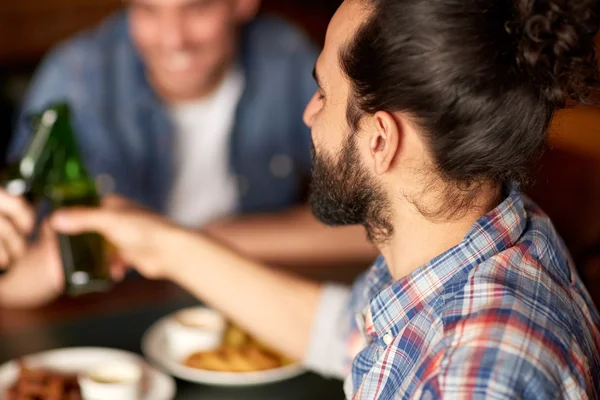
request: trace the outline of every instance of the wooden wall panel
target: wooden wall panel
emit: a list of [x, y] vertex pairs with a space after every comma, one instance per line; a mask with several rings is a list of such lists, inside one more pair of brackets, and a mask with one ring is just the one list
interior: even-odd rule
[[37, 60], [54, 44], [81, 30], [92, 26], [122, 5], [122, 0], [23, 0], [13, 1], [5, 0], [0, 7], [0, 64], [30, 62]]
[[[112, 12], [123, 6], [123, 0], [2, 0], [0, 7], [0, 65], [14, 63], [33, 62], [37, 60], [53, 45], [77, 32], [95, 25]], [[303, 26], [315, 41], [321, 42], [329, 19], [337, 7], [339, 0], [265, 0], [263, 4], [263, 9], [268, 12], [274, 12], [288, 17], [295, 22]]]

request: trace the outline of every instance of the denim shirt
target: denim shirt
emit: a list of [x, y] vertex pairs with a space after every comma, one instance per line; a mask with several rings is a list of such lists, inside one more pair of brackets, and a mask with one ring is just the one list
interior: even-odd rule
[[[55, 101], [65, 100], [72, 106], [72, 121], [86, 165], [92, 175], [108, 174], [114, 179], [115, 192], [165, 214], [177, 160], [173, 159], [174, 126], [165, 104], [160, 100], [147, 81], [144, 66], [129, 34], [126, 11], [112, 16], [97, 28], [79, 35], [55, 48], [44, 60], [35, 76], [19, 117], [9, 152], [9, 159], [22, 155], [29, 133], [28, 116]], [[317, 57], [316, 49], [301, 32], [281, 20], [272, 18], [258, 18], [243, 29], [238, 57], [245, 74], [246, 85], [237, 109], [230, 145], [230, 167], [238, 182], [239, 213], [276, 211], [300, 202], [310, 174], [310, 131], [302, 122], [303, 110], [317, 88], [310, 74]]]

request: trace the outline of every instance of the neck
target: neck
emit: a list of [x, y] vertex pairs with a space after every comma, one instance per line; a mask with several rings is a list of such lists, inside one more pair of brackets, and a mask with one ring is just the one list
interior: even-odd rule
[[395, 280], [405, 277], [424, 265], [432, 259], [460, 243], [466, 234], [476, 221], [497, 206], [502, 200], [500, 186], [483, 190], [477, 205], [470, 208], [468, 212], [455, 219], [441, 222], [431, 220], [425, 217], [415, 209], [414, 205], [404, 199], [395, 207], [394, 224], [394, 234], [392, 238], [378, 247], [385, 259], [391, 274]]

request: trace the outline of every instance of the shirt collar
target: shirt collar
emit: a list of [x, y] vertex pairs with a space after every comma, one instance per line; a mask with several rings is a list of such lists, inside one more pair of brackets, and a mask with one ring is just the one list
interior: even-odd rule
[[[471, 269], [516, 243], [524, 231], [527, 221], [527, 213], [518, 187], [514, 185], [506, 199], [498, 206], [476, 222], [458, 245], [436, 257], [409, 275], [385, 287], [376, 294], [372, 293], [369, 310], [377, 337], [390, 333], [394, 338], [398, 333], [410, 320], [435, 299], [446, 300], [453, 294], [453, 283], [457, 279], [465, 278]], [[383, 280], [391, 278], [391, 274], [381, 272], [388, 267], [381, 257], [374, 267], [374, 272], [368, 285], [371, 289], [375, 287], [381, 289]]]

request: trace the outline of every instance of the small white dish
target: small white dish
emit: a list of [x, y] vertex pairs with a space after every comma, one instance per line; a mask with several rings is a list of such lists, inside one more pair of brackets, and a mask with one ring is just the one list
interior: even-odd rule
[[[71, 374], [81, 374], [99, 365], [117, 362], [135, 362], [143, 366], [146, 389], [142, 395], [140, 400], [171, 400], [175, 398], [176, 390], [175, 380], [171, 377], [150, 366], [139, 356], [133, 353], [117, 349], [88, 347], [76, 347], [52, 350], [26, 356], [23, 360], [29, 368], [45, 368]], [[17, 360], [12, 360], [0, 366], [0, 400], [5, 399], [4, 394], [9, 387], [14, 384], [19, 374], [19, 366]]]
[[260, 385], [278, 382], [293, 378], [306, 372], [305, 368], [299, 363], [263, 371], [249, 372], [226, 372], [212, 371], [188, 367], [174, 357], [167, 350], [167, 328], [173, 316], [172, 314], [164, 317], [156, 322], [145, 332], [142, 338], [142, 351], [146, 358], [155, 365], [172, 375], [186, 381], [208, 385], [234, 387]]
[[82, 396], [84, 400], [136, 400], [140, 398], [141, 394], [141, 384], [143, 372], [142, 368], [139, 363], [125, 360], [110, 363], [102, 364], [94, 367], [79, 375], [78, 380], [80, 387]]
[[171, 316], [165, 326], [165, 333], [168, 349], [172, 357], [183, 362], [189, 355], [199, 351], [209, 351], [217, 348], [221, 345], [226, 325], [226, 320], [221, 314], [211, 309], [200, 307], [193, 307], [178, 311]]

